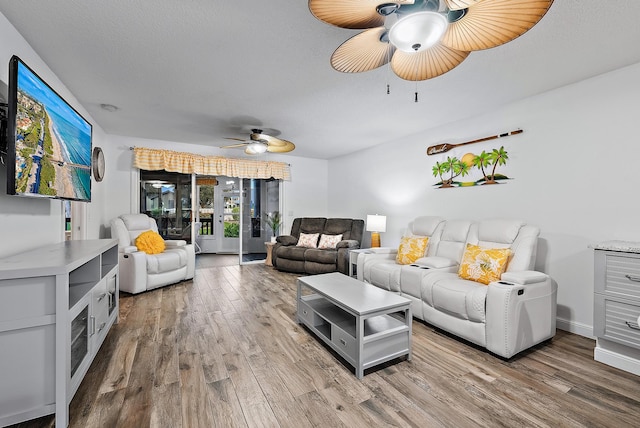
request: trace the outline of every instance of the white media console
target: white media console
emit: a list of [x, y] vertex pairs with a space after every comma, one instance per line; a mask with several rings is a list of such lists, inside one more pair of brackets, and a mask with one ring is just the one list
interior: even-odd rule
[[69, 418], [68, 406], [110, 328], [117, 320], [119, 307], [118, 258], [117, 240], [108, 239], [72, 241], [46, 246], [0, 260], [0, 427], [50, 414], [56, 413], [56, 427], [67, 427]]

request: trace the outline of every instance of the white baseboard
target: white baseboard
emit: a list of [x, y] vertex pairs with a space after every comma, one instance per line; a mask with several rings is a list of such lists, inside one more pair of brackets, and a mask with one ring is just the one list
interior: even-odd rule
[[594, 352], [594, 359], [605, 364], [634, 374], [640, 376], [640, 360], [623, 355], [597, 346]]
[[595, 337], [593, 334], [593, 328], [592, 326], [560, 318], [556, 318], [556, 324], [557, 328], [566, 331], [580, 335], [588, 338], [595, 339]]
[[[640, 351], [629, 348], [604, 340], [603, 343], [597, 342], [594, 351], [594, 360], [624, 371], [640, 376]], [[556, 328], [589, 338], [594, 339], [592, 326], [587, 325], [564, 319], [556, 318]]]

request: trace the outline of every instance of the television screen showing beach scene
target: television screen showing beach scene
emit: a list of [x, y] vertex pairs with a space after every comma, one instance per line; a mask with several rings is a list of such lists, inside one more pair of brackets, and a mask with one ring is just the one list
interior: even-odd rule
[[21, 61], [14, 56], [17, 65], [16, 80], [17, 84], [15, 118], [15, 194], [30, 196], [40, 196], [85, 201], [91, 201], [91, 168], [92, 126], [49, 86]]

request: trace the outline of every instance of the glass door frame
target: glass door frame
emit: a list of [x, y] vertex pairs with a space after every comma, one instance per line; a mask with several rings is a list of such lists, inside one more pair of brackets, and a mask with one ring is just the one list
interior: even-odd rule
[[[141, 212], [141, 190], [140, 192], [141, 175], [140, 170], [133, 168], [131, 175], [131, 197], [130, 202], [131, 208], [131, 212]], [[196, 174], [190, 174], [191, 178], [191, 206], [192, 220], [190, 226], [191, 243], [196, 243], [196, 222], [199, 221], [199, 214], [194, 205], [196, 201], [197, 196]], [[286, 209], [286, 205], [284, 196], [285, 192], [285, 184], [284, 180], [278, 180], [278, 186], [279, 210], [281, 214], [282, 222], [280, 228], [281, 233], [286, 230], [288, 216], [285, 215]], [[247, 264], [261, 263], [264, 261], [243, 261], [242, 257], [243, 251], [242, 239], [240, 235], [238, 238], [239, 242], [238, 259], [240, 265]], [[244, 199], [241, 191], [240, 204], [240, 230], [244, 230]], [[237, 177], [231, 177], [239, 180], [241, 186], [244, 179]]]
[[138, 212], [142, 212], [155, 219], [160, 235], [165, 239], [183, 239], [193, 243], [193, 174], [186, 174], [164, 171], [144, 171], [139, 177], [140, 196], [138, 206]]
[[[242, 179], [235, 177], [220, 176], [219, 184], [223, 179], [225, 187], [220, 189], [216, 198], [216, 202], [219, 208], [217, 215], [218, 223], [218, 247], [219, 253], [226, 254], [230, 254], [240, 253], [240, 231], [242, 227]], [[227, 230], [233, 232], [236, 217], [238, 226], [237, 236], [226, 236]], [[227, 208], [227, 200], [231, 201], [231, 212], [226, 212]], [[235, 204], [235, 198], [237, 197], [238, 212], [234, 214]]]
[[[216, 187], [220, 184], [216, 177], [205, 175], [200, 177], [194, 173], [192, 176], [192, 198], [194, 202], [194, 218], [192, 234], [193, 239], [196, 244], [196, 254], [203, 253], [217, 252], [218, 248], [218, 233], [216, 229], [217, 222], [215, 217], [217, 212], [215, 205], [215, 196], [217, 192]], [[212, 198], [207, 200], [207, 207], [203, 207], [202, 195], [203, 187], [212, 187]], [[213, 247], [217, 251], [211, 251]], [[205, 233], [200, 232], [205, 231]]]
[[[247, 206], [247, 202], [251, 203], [254, 196], [252, 193], [258, 191], [251, 187], [251, 179], [245, 178], [241, 180], [242, 195], [241, 200], [240, 247], [239, 256], [241, 265], [248, 264], [264, 263], [267, 257], [266, 243], [270, 240], [272, 234], [264, 220], [266, 213], [278, 210], [282, 213], [283, 205], [282, 201], [283, 187], [283, 181], [278, 179], [277, 196], [278, 200], [276, 204], [269, 200], [269, 180], [263, 179], [253, 179], [260, 182], [258, 199], [260, 204], [259, 207], [255, 206]], [[245, 260], [245, 255], [250, 254], [264, 254], [264, 258], [258, 258], [250, 257]], [[256, 217], [260, 223], [257, 229], [253, 223]], [[252, 210], [258, 210], [258, 216], [254, 217]], [[255, 230], [259, 230], [259, 236], [254, 236]], [[244, 224], [248, 220], [250, 224]]]

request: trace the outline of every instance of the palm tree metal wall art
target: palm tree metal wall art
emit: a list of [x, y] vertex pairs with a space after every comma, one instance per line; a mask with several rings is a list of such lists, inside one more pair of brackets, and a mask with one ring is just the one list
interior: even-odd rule
[[[432, 173], [434, 177], [439, 178], [439, 182], [434, 185], [440, 188], [463, 187], [479, 185], [496, 184], [500, 181], [510, 179], [505, 175], [496, 173], [498, 166], [504, 166], [509, 158], [506, 150], [502, 146], [498, 149], [494, 149], [488, 152], [484, 150], [479, 154], [467, 153], [459, 159], [455, 156], [447, 156], [446, 161], [436, 162], [432, 169]], [[466, 145], [489, 141], [495, 139], [521, 134], [524, 130], [518, 129], [513, 131], [456, 144], [448, 143], [441, 143], [428, 147], [426, 152], [428, 156], [444, 153], [456, 148]], [[477, 170], [482, 174], [481, 178], [471, 181], [458, 181], [462, 178], [471, 174], [473, 170]]]
[[[454, 156], [447, 156], [446, 161], [440, 162], [436, 162], [432, 169], [432, 173], [434, 177], [439, 178], [439, 182], [433, 184], [439, 188], [464, 187], [482, 185], [498, 184], [500, 181], [510, 179], [505, 175], [496, 172], [498, 166], [502, 166], [506, 165], [508, 158], [508, 153], [502, 145], [499, 149], [494, 149], [489, 152], [483, 151], [479, 154], [467, 153], [460, 159]], [[481, 173], [482, 177], [473, 181], [460, 181], [454, 180], [459, 177], [461, 178], [470, 174], [475, 169]]]

